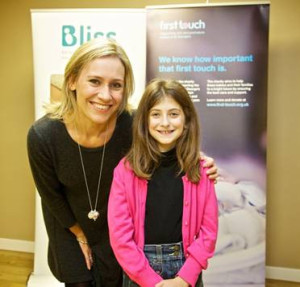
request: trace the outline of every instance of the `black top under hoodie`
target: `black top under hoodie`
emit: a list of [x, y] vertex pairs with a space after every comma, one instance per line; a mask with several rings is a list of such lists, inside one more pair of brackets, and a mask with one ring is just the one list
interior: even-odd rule
[[182, 174], [178, 176], [178, 161], [176, 155], [176, 149], [173, 149], [162, 154], [161, 161], [159, 166], [155, 171], [152, 177], [148, 182], [148, 187], [146, 204], [145, 225], [145, 244], [164, 244], [182, 241], [182, 224], [183, 202], [183, 189]]

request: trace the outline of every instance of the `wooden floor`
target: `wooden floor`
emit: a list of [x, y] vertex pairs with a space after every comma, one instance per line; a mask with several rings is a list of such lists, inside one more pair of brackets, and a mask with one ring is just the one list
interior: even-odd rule
[[31, 253], [19, 252], [0, 250], [0, 287], [25, 287], [28, 278], [33, 269], [33, 254]]
[[[26, 287], [26, 283], [30, 274], [33, 269], [33, 253], [16, 252], [12, 251], [0, 250], [0, 287]], [[282, 281], [274, 280], [266, 280], [266, 287], [300, 287], [300, 283]]]
[[266, 281], [266, 285], [264, 286], [269, 287], [300, 287], [300, 283], [298, 282], [299, 283], [293, 282], [288, 282], [284, 281], [274, 280], [267, 279]]

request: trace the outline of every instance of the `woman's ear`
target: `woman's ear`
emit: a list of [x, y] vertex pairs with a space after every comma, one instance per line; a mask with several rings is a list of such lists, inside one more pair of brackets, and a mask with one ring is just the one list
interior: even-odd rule
[[70, 79], [68, 83], [68, 87], [71, 91], [75, 91], [76, 89], [76, 81], [73, 80], [75, 79]]
[[76, 84], [74, 82], [70, 82], [68, 85], [70, 90], [73, 91], [77, 90], [76, 89]]

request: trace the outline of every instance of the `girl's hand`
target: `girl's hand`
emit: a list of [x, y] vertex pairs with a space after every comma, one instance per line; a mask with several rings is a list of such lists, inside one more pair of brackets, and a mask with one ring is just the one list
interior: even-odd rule
[[170, 279], [164, 280], [156, 284], [155, 287], [187, 287], [190, 285], [180, 277], [178, 276], [173, 279]]
[[206, 156], [202, 153], [200, 153], [200, 157], [205, 161], [203, 166], [206, 167], [208, 167], [207, 173], [209, 178], [210, 179], [215, 181], [216, 184], [218, 176], [219, 178], [218, 169], [213, 158]]

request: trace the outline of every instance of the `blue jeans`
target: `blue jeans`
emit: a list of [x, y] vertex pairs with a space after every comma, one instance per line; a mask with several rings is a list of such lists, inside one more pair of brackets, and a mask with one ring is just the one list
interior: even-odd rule
[[[180, 243], [170, 244], [155, 245], [149, 244], [145, 245], [144, 252], [147, 258], [152, 269], [156, 271], [163, 279], [170, 279], [174, 278], [184, 263], [185, 261], [183, 250], [182, 242], [178, 242]], [[140, 286], [134, 282], [123, 272], [123, 283], [122, 287], [136, 287]], [[202, 278], [202, 273], [201, 273], [196, 284], [197, 287], [203, 287]]]

